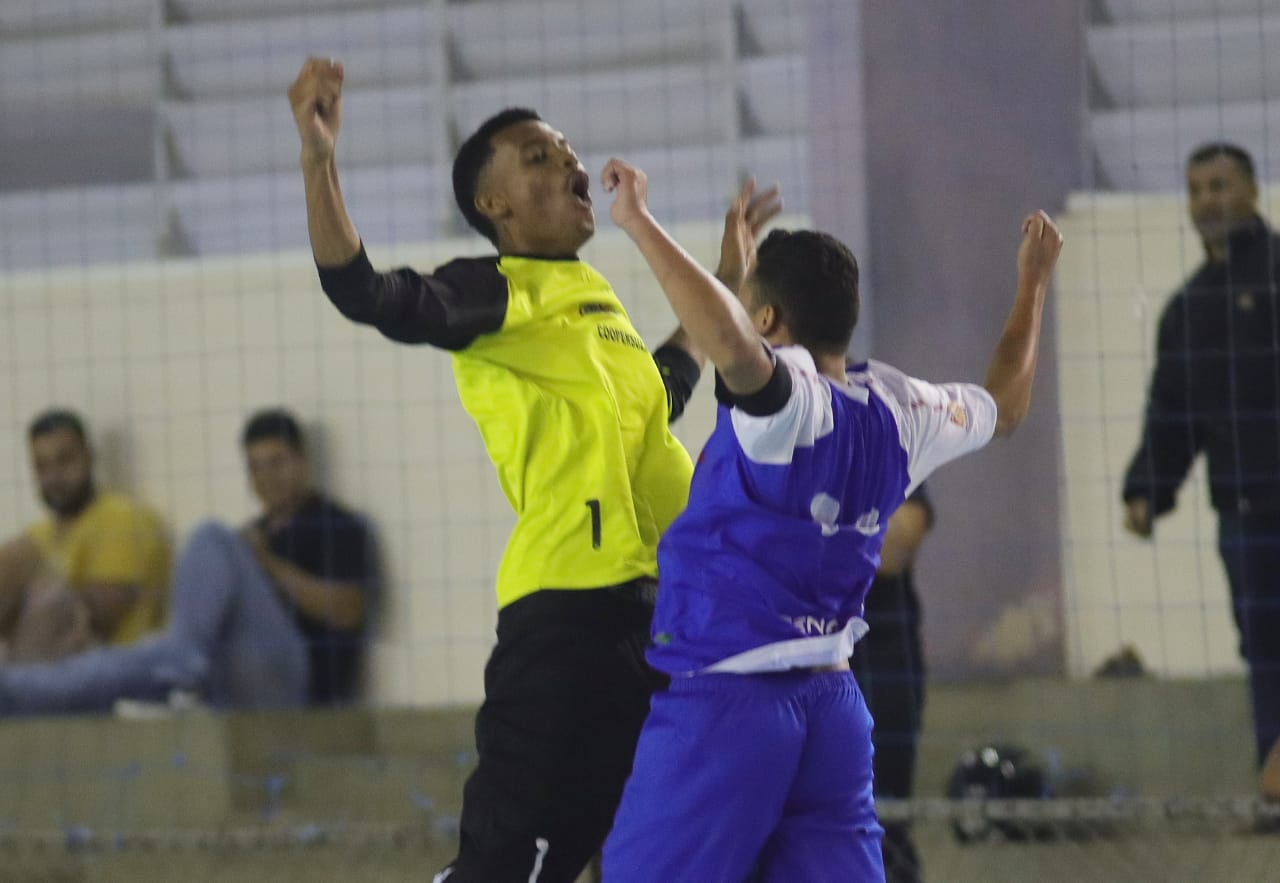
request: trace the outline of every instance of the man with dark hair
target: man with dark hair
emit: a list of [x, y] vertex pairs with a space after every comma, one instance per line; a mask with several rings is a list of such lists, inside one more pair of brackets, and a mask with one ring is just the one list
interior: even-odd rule
[[1222, 158], [1232, 161], [1247, 181], [1251, 183], [1256, 183], [1255, 165], [1252, 157], [1246, 150], [1235, 144], [1228, 142], [1209, 142], [1195, 149], [1188, 158], [1188, 167], [1196, 166], [1201, 167]]
[[263, 513], [238, 532], [212, 520], [199, 525], [189, 538], [175, 568], [172, 615], [166, 630], [128, 647], [95, 650], [53, 663], [0, 667], [0, 715], [106, 711], [121, 699], [164, 701], [173, 690], [194, 691], [212, 706], [223, 708], [274, 708], [345, 704], [355, 699], [365, 643], [364, 623], [377, 582], [377, 560], [372, 535], [364, 519], [322, 496], [312, 485], [300, 426], [289, 413], [275, 408], [251, 417], [242, 436], [247, 471]]
[[1280, 239], [1260, 215], [1253, 161], [1247, 152], [1233, 144], [1213, 142], [1192, 152], [1186, 169], [1190, 216], [1204, 244], [1205, 260], [1170, 299], [1159, 320], [1156, 355], [1140, 442], [1125, 476], [1123, 491], [1125, 528], [1143, 539], [1152, 536], [1154, 519], [1174, 509], [1177, 493], [1198, 455], [1206, 455], [1210, 500], [1219, 517], [1219, 549], [1230, 587], [1233, 612], [1248, 673], [1258, 767], [1280, 737], [1280, 370], [1280, 340], [1277, 336], [1277, 281], [1280, 276]]
[[28, 438], [34, 475], [50, 516], [28, 527], [22, 535], [0, 545], [0, 657], [19, 662], [55, 659], [96, 643], [127, 644], [162, 625], [168, 568], [168, 544], [158, 518], [149, 510], [120, 493], [99, 491], [93, 478], [93, 451], [82, 419], [72, 412], [58, 408], [38, 415], [30, 424]]
[[372, 535], [364, 519], [315, 490], [303, 434], [294, 416], [281, 409], [269, 409], [251, 416], [241, 436], [251, 487], [263, 507], [263, 514], [242, 531], [267, 578], [274, 586], [305, 640], [308, 660], [308, 703], [313, 706], [344, 705], [356, 699], [367, 635], [365, 626], [372, 592], [376, 589], [377, 560]]
[[[858, 318], [860, 301], [857, 297], [848, 297], [848, 291], [858, 291], [858, 267], [852, 255], [844, 245], [830, 235], [818, 232], [773, 230], [759, 247], [752, 288], [755, 304], [761, 308], [768, 306], [779, 319], [786, 321], [797, 344], [813, 351], [821, 352], [844, 351]], [[829, 286], [818, 290], [806, 290], [797, 284], [797, 280], [810, 278], [818, 274], [829, 281]]]
[[480, 186], [480, 180], [495, 152], [492, 138], [513, 125], [526, 122], [541, 122], [541, 118], [535, 111], [525, 108], [509, 108], [492, 116], [464, 141], [458, 151], [453, 164], [452, 177], [455, 200], [461, 213], [470, 226], [491, 242], [495, 247], [499, 247], [497, 230], [493, 222], [477, 206], [476, 196]]
[[[459, 396], [480, 431], [517, 520], [498, 571], [498, 640], [485, 672], [485, 698], [475, 721], [479, 764], [464, 788], [458, 858], [435, 878], [453, 883], [572, 883], [603, 842], [631, 765], [635, 741], [658, 679], [642, 660], [654, 599], [657, 538], [685, 504], [692, 463], [670, 430], [699, 376], [702, 358], [680, 330], [651, 355], [606, 279], [576, 256], [595, 231], [588, 175], [565, 137], [529, 110], [507, 109], [487, 121], [461, 146], [454, 164], [455, 197], [465, 218], [497, 247], [497, 256], [452, 261], [426, 275], [407, 268], [376, 274], [343, 204], [333, 153], [341, 119], [343, 68], [332, 60], [310, 59], [288, 92], [300, 136], [310, 238], [323, 289], [341, 313], [400, 342], [430, 344], [451, 352]], [[725, 233], [720, 267], [729, 285], [740, 279], [757, 232], [780, 208], [775, 189], [754, 197], [749, 187]]]
[[32, 419], [28, 429], [28, 441], [63, 430], [68, 431], [83, 444], [88, 446], [89, 440], [83, 421], [77, 413], [61, 408], [55, 408], [41, 413]]
[[255, 443], [267, 439], [273, 439], [283, 442], [297, 454], [305, 454], [305, 443], [301, 428], [293, 415], [280, 407], [258, 411], [249, 418], [241, 434], [241, 446], [247, 450]]
[[655, 694], [604, 857], [604, 878], [612, 883], [759, 879], [763, 881], [884, 881], [880, 836], [872, 795], [871, 720], [847, 661], [866, 627], [861, 616], [889, 517], [934, 468], [1014, 430], [1028, 409], [1044, 298], [1062, 238], [1043, 212], [1024, 219], [1013, 308], [990, 362], [985, 384], [929, 384], [874, 361], [857, 374], [846, 371], [845, 354], [858, 314], [858, 267], [850, 251], [829, 235], [808, 231], [770, 233], [737, 297], [697, 265], [647, 212], [645, 174], [616, 158], [604, 168], [605, 189], [616, 193], [611, 216], [636, 244], [691, 339], [715, 365], [719, 419], [695, 470], [687, 507], [664, 534], [659, 548], [660, 582], [647, 660], [671, 678], [669, 689]]

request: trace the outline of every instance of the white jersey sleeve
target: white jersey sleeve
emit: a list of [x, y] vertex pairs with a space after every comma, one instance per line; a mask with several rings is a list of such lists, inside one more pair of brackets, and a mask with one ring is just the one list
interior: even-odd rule
[[754, 462], [771, 465], [783, 465], [791, 462], [795, 451], [800, 448], [813, 447], [816, 441], [832, 432], [834, 421], [830, 387], [821, 378], [810, 355], [801, 347], [792, 346], [775, 348], [774, 356], [790, 375], [790, 395], [777, 412], [762, 416], [756, 416], [737, 408], [732, 410], [732, 424], [739, 443], [746, 456]]
[[908, 456], [909, 494], [938, 467], [965, 454], [981, 449], [994, 436], [997, 414], [996, 404], [990, 394], [980, 385], [961, 383], [934, 384], [907, 375], [889, 365], [871, 360], [865, 373], [868, 386], [890, 409], [898, 426], [900, 441]]

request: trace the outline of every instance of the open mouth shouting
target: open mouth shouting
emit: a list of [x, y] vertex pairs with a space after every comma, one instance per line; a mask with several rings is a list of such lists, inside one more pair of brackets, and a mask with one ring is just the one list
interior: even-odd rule
[[580, 169], [571, 173], [569, 180], [569, 187], [574, 196], [585, 206], [590, 207], [592, 203], [589, 191], [590, 177], [585, 170]]

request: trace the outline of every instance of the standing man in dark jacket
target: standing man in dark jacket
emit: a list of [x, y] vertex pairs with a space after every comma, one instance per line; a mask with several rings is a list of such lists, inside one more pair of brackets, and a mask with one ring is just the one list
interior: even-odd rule
[[1156, 360], [1139, 448], [1124, 479], [1125, 528], [1143, 538], [1151, 536], [1153, 519], [1174, 509], [1176, 493], [1198, 453], [1206, 453], [1211, 501], [1219, 516], [1219, 548], [1230, 586], [1241, 653], [1247, 663], [1258, 763], [1280, 736], [1280, 332], [1277, 296], [1280, 240], [1257, 211], [1258, 194], [1252, 157], [1237, 145], [1213, 142], [1192, 152], [1187, 164], [1189, 211], [1206, 249], [1206, 260], [1171, 299], [1160, 319]]

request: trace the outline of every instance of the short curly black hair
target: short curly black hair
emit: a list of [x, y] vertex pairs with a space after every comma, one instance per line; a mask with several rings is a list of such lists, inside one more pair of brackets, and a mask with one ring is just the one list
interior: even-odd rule
[[493, 225], [475, 206], [476, 191], [482, 171], [493, 155], [492, 137], [513, 124], [528, 121], [541, 121], [540, 114], [528, 108], [512, 107], [503, 110], [483, 122], [478, 129], [467, 138], [460, 147], [453, 163], [452, 178], [455, 199], [459, 209], [470, 226], [497, 246], [497, 232]]
[[1209, 142], [1198, 147], [1189, 155], [1187, 166], [1196, 165], [1213, 160], [1220, 156], [1225, 156], [1231, 159], [1244, 174], [1250, 182], [1256, 181], [1255, 165], [1252, 156], [1245, 149], [1234, 143], [1223, 141], [1219, 142]]
[[256, 412], [248, 419], [242, 432], [242, 446], [246, 448], [257, 442], [270, 439], [280, 440], [297, 453], [305, 453], [305, 440], [299, 423], [292, 413], [283, 408], [270, 408]]
[[858, 264], [848, 247], [829, 234], [808, 230], [788, 231], [779, 229], [771, 232], [759, 246], [754, 274], [754, 304], [775, 306], [795, 342], [816, 354], [841, 354], [846, 351], [857, 323], [860, 305]]
[[68, 409], [62, 408], [54, 408], [43, 412], [34, 417], [28, 426], [28, 440], [33, 441], [37, 438], [62, 430], [67, 430], [77, 436], [82, 443], [88, 443], [88, 437], [84, 422], [80, 415]]

